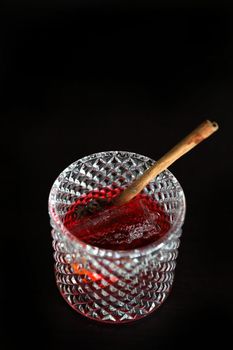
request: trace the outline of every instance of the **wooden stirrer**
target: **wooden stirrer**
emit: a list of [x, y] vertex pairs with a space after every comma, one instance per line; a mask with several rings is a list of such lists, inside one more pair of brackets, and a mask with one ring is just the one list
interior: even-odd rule
[[188, 152], [197, 145], [216, 131], [218, 130], [218, 123], [207, 120], [202, 123], [175, 146], [157, 161], [154, 165], [147, 169], [143, 175], [138, 178], [118, 196], [113, 199], [112, 203], [117, 206], [119, 206], [129, 201], [138, 194], [140, 193], [143, 188], [159, 174], [173, 163], [182, 156]]

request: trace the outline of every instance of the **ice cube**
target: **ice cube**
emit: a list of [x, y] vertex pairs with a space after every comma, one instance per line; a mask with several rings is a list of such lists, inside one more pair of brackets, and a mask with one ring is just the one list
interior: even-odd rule
[[119, 207], [113, 206], [107, 207], [100, 211], [95, 212], [90, 215], [79, 220], [76, 226], [73, 228], [72, 233], [80, 239], [87, 243], [100, 247], [108, 249], [130, 249], [150, 243], [151, 240], [159, 236], [162, 230], [161, 225], [161, 212], [158, 210], [153, 210], [148, 204], [146, 197], [137, 197], [129, 202]]

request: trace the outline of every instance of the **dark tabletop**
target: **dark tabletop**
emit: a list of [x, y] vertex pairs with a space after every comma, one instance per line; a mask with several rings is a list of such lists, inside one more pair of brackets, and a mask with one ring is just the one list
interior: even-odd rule
[[[185, 335], [189, 337], [189, 346], [198, 343], [201, 336], [223, 345], [232, 331], [232, 243], [232, 168], [233, 145], [232, 141], [233, 53], [233, 11], [219, 2], [218, 6], [198, 2], [189, 6], [184, 2], [152, 5], [149, 1], [127, 5], [122, 1], [107, 4], [103, 0], [96, 5], [92, 2], [35, 1], [25, 3], [9, 1], [5, 8], [1, 36], [2, 61], [1, 146], [5, 154], [2, 159], [2, 186], [6, 216], [1, 235], [3, 259], [1, 297], [4, 324], [2, 330], [4, 349], [19, 345], [59, 348], [96, 348], [100, 346], [119, 349], [139, 346], [145, 348], [158, 348], [165, 344], [171, 346], [182, 343]], [[219, 131], [170, 168], [180, 182], [185, 192], [187, 203], [187, 212], [177, 265], [174, 286], [170, 296], [159, 310], [142, 320], [131, 324], [118, 326], [95, 323], [74, 312], [62, 299], [55, 285], [49, 221], [47, 210], [48, 193], [57, 175], [68, 165], [83, 156], [105, 150], [127, 150], [146, 155], [156, 160], [204, 119], [216, 120], [220, 126]]]

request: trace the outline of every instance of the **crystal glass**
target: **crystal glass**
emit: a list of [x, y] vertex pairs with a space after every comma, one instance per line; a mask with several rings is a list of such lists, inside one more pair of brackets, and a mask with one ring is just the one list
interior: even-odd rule
[[[180, 240], [181, 230], [185, 215], [185, 200], [184, 193], [179, 183], [170, 171], [165, 170], [144, 188], [143, 192], [154, 198], [162, 206], [164, 211], [168, 214], [170, 222], [170, 229], [164, 236], [154, 243], [136, 249], [120, 251], [100, 248], [84, 243], [72, 235], [64, 225], [64, 217], [70, 207], [80, 196], [93, 190], [111, 186], [125, 187], [155, 162], [146, 156], [124, 151], [109, 151], [90, 155], [74, 162], [61, 173], [53, 184], [49, 197], [49, 213], [51, 220], [55, 265], [56, 283], [63, 297], [73, 309], [85, 316], [98, 321], [113, 323], [119, 323], [128, 322], [142, 318], [157, 309], [165, 300], [170, 292], [174, 277], [174, 273]], [[79, 266], [81, 273], [77, 273], [75, 266]], [[90, 278], [90, 273], [97, 278]]]

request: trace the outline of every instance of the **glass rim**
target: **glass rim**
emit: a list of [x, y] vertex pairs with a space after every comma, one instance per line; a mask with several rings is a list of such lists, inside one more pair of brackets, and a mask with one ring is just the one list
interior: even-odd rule
[[98, 157], [107, 153], [117, 154], [118, 153], [124, 153], [133, 156], [138, 156], [142, 158], [147, 161], [157, 162], [149, 157], [133, 152], [125, 151], [102, 151], [100, 152], [94, 153], [83, 157], [73, 162], [64, 169], [58, 176], [54, 182], [49, 193], [48, 204], [48, 209], [50, 218], [52, 219], [56, 226], [56, 230], [61, 231], [65, 238], [72, 241], [76, 248], [82, 249], [88, 251], [92, 255], [98, 255], [104, 257], [135, 257], [148, 254], [153, 251], [159, 250], [166, 241], [171, 238], [179, 232], [183, 224], [185, 216], [186, 210], [186, 201], [183, 189], [179, 182], [173, 174], [172, 172], [167, 169], [162, 172], [163, 173], [165, 171], [171, 175], [176, 181], [178, 183], [181, 190], [182, 202], [179, 213], [169, 229], [166, 234], [159, 239], [142, 247], [125, 250], [117, 250], [101, 248], [87, 243], [79, 239], [70, 232], [65, 226], [59, 216], [57, 212], [55, 202], [53, 198], [56, 194], [58, 189], [58, 183], [60, 183], [60, 180], [64, 173], [74, 167], [78, 162], [82, 163], [91, 158]]

